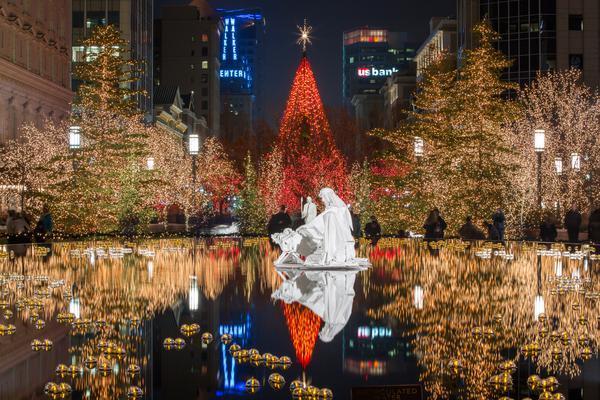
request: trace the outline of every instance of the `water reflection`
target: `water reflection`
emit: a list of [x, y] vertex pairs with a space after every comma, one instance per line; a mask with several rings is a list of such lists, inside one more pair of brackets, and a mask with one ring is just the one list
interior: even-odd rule
[[[422, 383], [427, 398], [436, 399], [557, 398], [600, 399], [598, 348], [600, 337], [598, 259], [592, 248], [572, 249], [519, 244], [471, 246], [462, 242], [426, 243], [403, 240], [382, 240], [377, 247], [362, 245], [359, 251], [374, 263], [370, 271], [303, 271], [279, 273], [272, 266], [278, 255], [265, 240], [222, 240], [160, 240], [132, 243], [114, 241], [56, 244], [44, 247], [28, 246], [0, 248], [0, 289], [3, 326], [13, 325], [17, 333], [0, 336], [0, 398], [40, 397], [46, 382], [68, 382], [73, 388], [73, 398], [125, 398], [133, 386], [141, 388], [146, 399], [186, 399], [248, 396], [244, 383], [254, 377], [262, 387], [253, 397], [269, 399], [290, 398], [289, 383], [298, 380], [308, 385], [331, 388], [336, 398], [350, 398], [351, 387]], [[255, 349], [260, 355], [291, 356], [294, 365], [286, 369], [236, 358], [217, 338], [230, 333], [233, 341], [248, 351]], [[166, 351], [161, 344], [166, 337], [185, 339], [187, 345], [180, 351]], [[52, 340], [52, 350], [35, 352], [30, 348], [32, 339]], [[269, 376], [277, 371], [289, 385], [276, 391], [269, 384]], [[181, 334], [181, 325], [199, 323], [199, 332], [188, 337]], [[76, 373], [59, 376], [54, 372], [58, 365], [73, 366]], [[209, 332], [216, 338], [210, 345], [201, 341], [202, 332]], [[550, 377], [557, 377], [560, 386], [551, 385]], [[134, 366], [139, 366], [139, 374], [127, 373]], [[96, 368], [85, 367], [91, 359], [96, 361]], [[110, 366], [104, 374], [99, 365]]]
[[309, 309], [323, 321], [323, 325], [318, 337], [324, 342], [331, 342], [336, 335], [345, 327], [351, 315], [353, 301], [355, 296], [354, 285], [358, 271], [284, 271], [280, 274], [284, 279], [280, 286], [272, 295], [273, 299], [282, 301], [286, 304], [298, 303]]

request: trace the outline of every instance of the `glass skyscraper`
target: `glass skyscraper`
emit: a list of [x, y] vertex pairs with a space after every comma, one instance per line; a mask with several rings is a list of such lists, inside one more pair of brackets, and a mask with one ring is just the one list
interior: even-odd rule
[[600, 86], [600, 22], [600, 1], [596, 0], [457, 0], [458, 52], [459, 66], [463, 51], [472, 48], [476, 45], [472, 27], [486, 16], [500, 36], [496, 46], [514, 63], [504, 72], [504, 78], [509, 81], [521, 84], [527, 84], [535, 78], [538, 71], [560, 70], [574, 68], [582, 70], [584, 82], [593, 87]]
[[524, 84], [528, 83], [535, 78], [537, 71], [544, 71], [556, 69], [556, 7], [555, 0], [533, 1], [526, 0], [518, 1], [494, 0], [480, 0], [480, 15], [488, 17], [493, 27], [500, 35], [498, 47], [514, 64], [504, 72], [504, 79], [513, 82]]
[[[152, 116], [153, 60], [153, 0], [73, 0], [72, 16], [73, 34], [72, 61], [76, 63], [82, 61], [85, 50], [82, 45], [82, 40], [89, 36], [95, 26], [113, 24], [122, 31], [124, 39], [129, 42], [131, 49], [130, 57], [139, 62], [143, 67], [144, 72], [136, 89], [143, 90], [147, 95], [139, 95], [138, 102], [140, 107], [147, 115]], [[79, 82], [73, 80], [73, 90], [77, 89]]]
[[221, 38], [221, 49], [220, 56], [221, 67], [219, 72], [221, 97], [221, 128], [223, 136], [232, 138], [253, 132], [253, 123], [257, 117], [262, 117], [264, 112], [262, 90], [262, 67], [264, 60], [264, 49], [263, 44], [265, 32], [265, 20], [260, 9], [256, 8], [230, 10], [224, 9], [216, 10], [223, 20], [223, 32]]
[[396, 72], [404, 71], [410, 68], [418, 46], [408, 41], [407, 34], [403, 32], [392, 32], [385, 29], [376, 29], [365, 27], [343, 33], [343, 96], [346, 103], [350, 103], [355, 95], [366, 94], [378, 94], [385, 83], [386, 79]]

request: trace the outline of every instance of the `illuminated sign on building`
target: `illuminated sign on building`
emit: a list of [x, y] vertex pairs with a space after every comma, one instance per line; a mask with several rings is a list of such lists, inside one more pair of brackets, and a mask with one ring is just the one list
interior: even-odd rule
[[243, 70], [239, 69], [223, 69], [221, 70], [220, 71], [220, 77], [223, 78], [239, 78], [248, 79], [247, 72]]
[[359, 339], [373, 339], [379, 337], [392, 337], [392, 329], [387, 327], [376, 327], [362, 326], [357, 328], [357, 335]]
[[398, 72], [398, 70], [396, 67], [388, 68], [364, 67], [359, 67], [357, 70], [357, 75], [362, 78], [377, 77], [387, 77], [392, 76], [393, 73]]
[[224, 61], [228, 59], [228, 52], [231, 51], [231, 58], [236, 62], [238, 58], [237, 43], [236, 22], [235, 18], [225, 18], [224, 21], [225, 25], [224, 30], [223, 44], [222, 59]]

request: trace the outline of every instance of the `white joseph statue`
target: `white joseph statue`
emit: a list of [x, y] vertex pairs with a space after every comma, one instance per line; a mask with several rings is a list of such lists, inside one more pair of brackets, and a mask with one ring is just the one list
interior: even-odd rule
[[306, 200], [306, 203], [302, 206], [301, 217], [306, 225], [316, 218], [317, 214], [317, 209], [316, 205], [312, 202], [312, 199], [309, 195]]
[[356, 259], [355, 254], [355, 242], [352, 233], [352, 219], [348, 207], [335, 193], [331, 188], [322, 188], [318, 196], [325, 206], [325, 210], [309, 222], [301, 226], [295, 231], [289, 228], [280, 233], [273, 234], [271, 239], [281, 247], [282, 253], [275, 263], [276, 266], [296, 265], [313, 266], [369, 266], [367, 259]]
[[352, 310], [353, 300], [355, 296], [354, 285], [357, 271], [300, 271], [297, 270], [279, 274], [285, 279], [278, 289], [272, 293], [271, 299], [280, 300], [288, 304], [296, 302], [308, 308], [321, 318], [324, 323], [319, 335], [320, 339], [324, 342], [329, 342], [342, 330], [349, 320]]

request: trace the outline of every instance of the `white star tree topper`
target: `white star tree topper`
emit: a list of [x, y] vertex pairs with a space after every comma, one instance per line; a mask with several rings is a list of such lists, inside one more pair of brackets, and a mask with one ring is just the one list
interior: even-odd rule
[[298, 30], [299, 30], [300, 36], [297, 41], [297, 44], [301, 45], [304, 53], [305, 52], [306, 52], [308, 44], [312, 44], [310, 35], [312, 31], [312, 27], [311, 26], [307, 24], [307, 20], [305, 18], [303, 26], [297, 26]]

